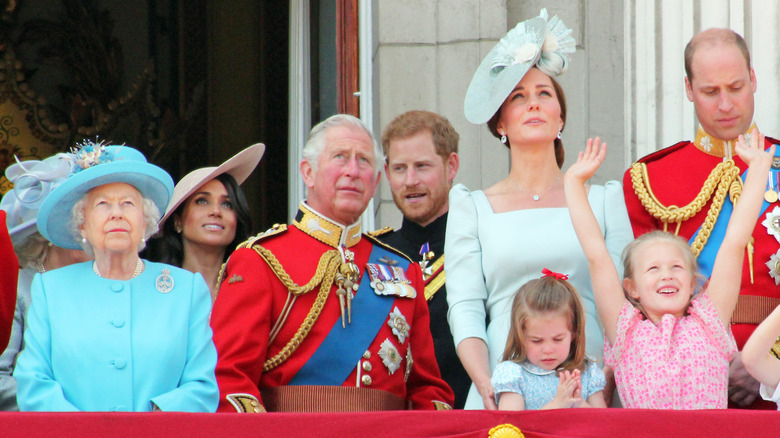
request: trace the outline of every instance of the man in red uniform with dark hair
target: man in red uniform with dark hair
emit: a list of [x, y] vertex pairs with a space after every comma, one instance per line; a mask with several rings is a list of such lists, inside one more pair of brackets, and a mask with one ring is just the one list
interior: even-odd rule
[[216, 373], [221, 395], [219, 410], [237, 412], [290, 411], [356, 411], [398, 409], [450, 409], [454, 393], [440, 377], [433, 347], [420, 267], [397, 251], [360, 232], [360, 218], [375, 193], [383, 163], [381, 152], [364, 123], [350, 115], [335, 115], [314, 127], [304, 148], [300, 171], [309, 192], [290, 227], [278, 226], [242, 244], [228, 260], [211, 318], [218, 358]]
[[[733, 207], [732, 201], [738, 200], [741, 187], [741, 177], [747, 166], [733, 151], [738, 136], [757, 132], [753, 119], [755, 93], [757, 84], [747, 45], [741, 36], [729, 29], [708, 29], [694, 36], [685, 48], [686, 92], [689, 100], [693, 102], [700, 125], [694, 142], [684, 141], [642, 158], [627, 171], [623, 180], [627, 207], [636, 237], [654, 229], [664, 229], [689, 239], [703, 274], [709, 277], [714, 259]], [[780, 302], [780, 205], [777, 200], [780, 160], [776, 159], [767, 182], [766, 200], [753, 232], [753, 243], [746, 248], [739, 301], [732, 317], [732, 330], [740, 349], [755, 328]], [[758, 395], [758, 383], [746, 373], [739, 352], [732, 359], [729, 387], [729, 400], [742, 406], [751, 405]], [[766, 148], [778, 141], [766, 137]]]

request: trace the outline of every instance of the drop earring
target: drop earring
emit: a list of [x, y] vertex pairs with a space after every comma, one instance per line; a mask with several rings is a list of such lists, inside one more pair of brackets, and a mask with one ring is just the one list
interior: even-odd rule
[[501, 137], [500, 140], [503, 144], [507, 144], [507, 136], [503, 133], [501, 133]]
[[560, 139], [562, 138], [562, 133], [560, 130], [557, 135], [557, 138]]

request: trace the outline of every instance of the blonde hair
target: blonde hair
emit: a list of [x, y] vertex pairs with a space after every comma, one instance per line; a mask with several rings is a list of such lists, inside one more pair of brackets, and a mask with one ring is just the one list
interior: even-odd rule
[[51, 243], [43, 237], [40, 233], [36, 231], [14, 247], [15, 252], [19, 262], [20, 267], [24, 269], [29, 269], [38, 270], [45, 260]]
[[586, 366], [585, 347], [585, 323], [584, 310], [577, 292], [573, 286], [566, 280], [559, 280], [552, 276], [546, 276], [526, 282], [517, 292], [512, 304], [510, 330], [503, 356], [504, 361], [522, 362], [528, 356], [525, 347], [526, 338], [524, 333], [526, 321], [533, 317], [551, 313], [559, 313], [566, 316], [572, 336], [568, 358], [558, 367], [567, 370], [578, 369], [582, 371]]
[[[672, 243], [676, 245], [681, 249], [687, 269], [691, 273], [694, 280], [694, 297], [698, 292], [705, 281], [705, 279], [698, 270], [698, 263], [696, 258], [691, 250], [689, 243], [681, 237], [672, 233], [659, 230], [654, 230], [640, 236], [635, 239], [625, 247], [622, 254], [624, 278], [633, 280], [635, 265], [634, 260], [635, 254], [639, 247], [649, 242], [664, 241]], [[624, 295], [633, 305], [641, 310], [642, 308], [640, 303], [628, 294], [624, 287]]]

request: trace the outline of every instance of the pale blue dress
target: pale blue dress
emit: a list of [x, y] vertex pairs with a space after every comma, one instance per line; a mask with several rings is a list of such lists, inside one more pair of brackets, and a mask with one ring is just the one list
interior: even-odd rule
[[[586, 352], [599, 364], [603, 363], [603, 330], [595, 306], [588, 264], [575, 233], [567, 208], [546, 208], [518, 210], [495, 214], [483, 191], [470, 192], [464, 185], [458, 184], [450, 191], [448, 220], [445, 245], [445, 268], [449, 307], [448, 318], [456, 347], [464, 338], [475, 337], [484, 340], [488, 345], [491, 370], [501, 359], [509, 330], [511, 304], [517, 290], [528, 281], [541, 277], [544, 268], [569, 275], [569, 281], [580, 294], [586, 315]], [[605, 236], [608, 249], [621, 274], [620, 258], [623, 248], [634, 238], [624, 201], [622, 188], [619, 182], [611, 181], [604, 186], [591, 185], [588, 195], [590, 205]], [[484, 409], [482, 400], [473, 384], [466, 403], [466, 409]], [[486, 328], [486, 315], [489, 321]]]
[[[495, 391], [495, 400], [498, 405], [501, 393], [507, 392], [518, 393], [523, 397], [526, 410], [538, 410], [554, 399], [558, 389], [559, 379], [555, 370], [546, 370], [533, 364], [527, 360], [520, 363], [505, 361], [498, 364], [495, 369], [491, 381]], [[582, 373], [581, 378], [582, 388], [581, 395], [584, 401], [597, 392], [604, 389], [606, 382], [605, 375], [596, 363], [589, 362]]]

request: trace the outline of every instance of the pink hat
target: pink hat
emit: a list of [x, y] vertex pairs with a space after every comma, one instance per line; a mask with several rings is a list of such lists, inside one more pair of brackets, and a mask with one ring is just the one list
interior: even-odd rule
[[217, 167], [206, 167], [197, 169], [184, 176], [175, 186], [172, 198], [163, 217], [160, 222], [161, 224], [177, 209], [180, 204], [201, 187], [221, 174], [226, 173], [234, 177], [239, 184], [243, 183], [254, 170], [260, 161], [265, 151], [265, 146], [261, 143], [257, 143], [241, 151]]

